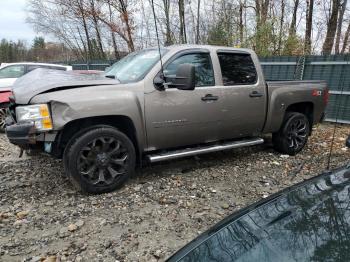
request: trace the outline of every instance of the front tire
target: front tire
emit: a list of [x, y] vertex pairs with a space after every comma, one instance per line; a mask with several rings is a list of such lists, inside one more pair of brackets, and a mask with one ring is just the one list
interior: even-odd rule
[[134, 146], [130, 139], [124, 134], [115, 128], [108, 126], [100, 126], [89, 130], [69, 143], [64, 155], [64, 161], [66, 173], [75, 187], [84, 192], [89, 193], [103, 193], [113, 191], [121, 187], [134, 172], [136, 155]]
[[275, 150], [281, 153], [291, 155], [295, 155], [301, 151], [307, 143], [308, 137], [310, 133], [310, 124], [308, 118], [303, 114], [296, 112], [287, 112], [282, 125], [281, 129], [276, 133], [274, 133], [272, 139]]

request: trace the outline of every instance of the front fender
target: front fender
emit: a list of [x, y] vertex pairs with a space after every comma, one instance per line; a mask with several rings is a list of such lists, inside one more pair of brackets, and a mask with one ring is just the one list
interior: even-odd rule
[[133, 122], [136, 132], [136, 136], [141, 150], [145, 143], [145, 139], [143, 109], [143, 92], [128, 91], [122, 90], [117, 90], [106, 87], [103, 88], [99, 87], [99, 92], [95, 92], [94, 88], [86, 87], [85, 88], [66, 90], [39, 95], [32, 100], [32, 103], [49, 103], [51, 107], [51, 113], [53, 122], [54, 130], [59, 131], [68, 123], [75, 120], [94, 117], [109, 116], [124, 116], [129, 118]]

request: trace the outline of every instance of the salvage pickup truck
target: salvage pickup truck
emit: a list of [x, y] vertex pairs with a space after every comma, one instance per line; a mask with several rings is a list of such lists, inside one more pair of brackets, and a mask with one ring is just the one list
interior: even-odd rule
[[40, 69], [35, 70], [21, 78], [14, 84], [6, 130], [9, 141], [25, 149], [39, 149], [63, 160], [66, 173], [76, 187], [85, 192], [100, 193], [114, 190], [122, 185], [134, 172], [136, 166], [142, 164], [144, 159], [154, 162], [263, 143], [262, 134], [272, 133], [274, 149], [284, 154], [295, 155], [305, 146], [314, 124], [322, 120], [328, 97], [327, 83], [320, 81], [289, 81], [265, 82], [262, 70], [256, 55], [252, 50], [223, 47], [191, 45], [179, 45], [163, 48], [145, 49], [128, 55], [110, 68], [102, 75], [76, 75], [68, 72]]

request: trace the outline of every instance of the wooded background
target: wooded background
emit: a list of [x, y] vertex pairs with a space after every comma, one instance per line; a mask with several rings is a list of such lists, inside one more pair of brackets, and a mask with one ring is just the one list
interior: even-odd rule
[[[207, 44], [246, 47], [254, 49], [259, 56], [301, 55], [316, 54], [343, 54], [349, 52], [350, 19], [349, 4], [347, 0], [154, 0], [154, 6], [161, 45], [188, 43]], [[27, 22], [32, 25], [35, 31], [43, 35], [49, 35], [55, 42], [45, 42], [44, 38], [38, 37], [29, 45], [23, 41], [13, 42], [3, 39], [0, 44], [0, 61], [5, 62], [21, 60], [45, 61], [78, 59], [88, 61], [95, 59], [116, 59], [128, 52], [152, 46], [156, 46], [157, 42], [152, 9], [152, 0], [28, 0], [27, 10], [28, 14]]]

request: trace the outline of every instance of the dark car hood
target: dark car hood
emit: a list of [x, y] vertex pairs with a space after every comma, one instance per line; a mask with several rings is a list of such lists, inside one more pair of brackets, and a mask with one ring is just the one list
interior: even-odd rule
[[91, 75], [81, 74], [71, 71], [66, 72], [66, 71], [43, 69], [40, 68], [33, 71], [16, 80], [12, 88], [15, 98], [16, 104], [28, 104], [33, 97], [37, 95], [42, 93], [64, 89], [83, 87], [88, 86], [111, 85], [119, 84], [120, 82], [116, 80], [107, 78], [102, 75], [94, 74]]
[[229, 216], [186, 246], [168, 260], [169, 262], [180, 261], [199, 261], [203, 262], [212, 261], [237, 261], [241, 262], [254, 261], [350, 261], [350, 211], [349, 207], [350, 199], [350, 165], [346, 166], [312, 179], [273, 195], [268, 199], [257, 203]]

